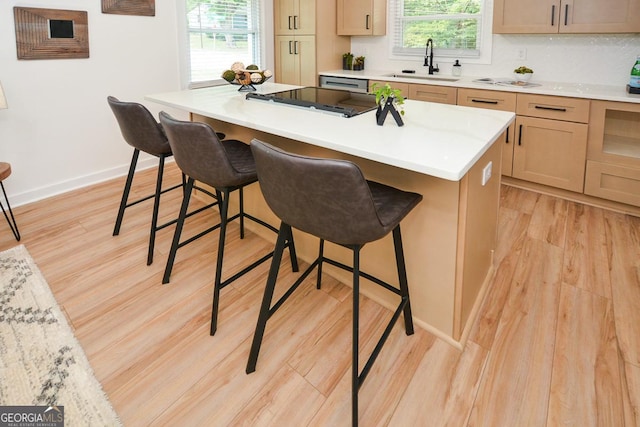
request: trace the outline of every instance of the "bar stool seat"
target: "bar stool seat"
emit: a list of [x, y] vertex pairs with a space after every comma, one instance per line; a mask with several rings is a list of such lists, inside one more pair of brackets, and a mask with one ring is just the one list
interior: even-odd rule
[[[382, 184], [366, 180], [357, 165], [349, 161], [316, 158], [292, 154], [255, 139], [251, 143], [261, 189], [267, 204], [281, 220], [279, 233], [246, 369], [247, 373], [254, 372], [267, 321], [283, 304], [314, 268], [318, 268], [316, 288], [321, 289], [322, 267], [325, 262], [353, 273], [352, 378], [352, 425], [356, 426], [358, 422], [358, 391], [399, 317], [403, 314], [406, 334], [410, 335], [414, 333], [400, 228], [400, 221], [423, 199], [420, 194], [404, 191]], [[361, 371], [359, 367], [359, 285], [360, 277], [367, 279], [395, 294], [400, 296], [400, 302], [374, 350]], [[318, 257], [273, 306], [272, 301], [285, 239], [292, 234], [291, 227], [320, 238]], [[396, 287], [360, 270], [360, 251], [365, 244], [382, 238], [392, 232], [400, 286]], [[352, 249], [353, 255], [353, 266], [348, 266], [324, 256], [324, 240]]]
[[[220, 229], [215, 273], [210, 335], [214, 335], [217, 328], [220, 290], [273, 256], [273, 251], [265, 255], [229, 278], [223, 280], [222, 275], [227, 223], [239, 218], [240, 226], [240, 237], [244, 238], [244, 219], [248, 219], [273, 231], [278, 232], [276, 228], [244, 211], [243, 188], [257, 182], [255, 163], [249, 146], [241, 141], [230, 139], [221, 141], [209, 124], [176, 120], [165, 112], [160, 112], [160, 119], [169, 141], [177, 165], [188, 178], [183, 196], [183, 200], [162, 282], [168, 284], [176, 256], [177, 250], [181, 247], [216, 229]], [[220, 214], [220, 222], [181, 243], [181, 236], [195, 180], [215, 188]], [[283, 248], [288, 246], [293, 271], [298, 271], [298, 267], [292, 234], [284, 238]], [[229, 217], [228, 213], [230, 194], [237, 190], [239, 195], [239, 213]]]
[[[12, 171], [10, 163], [4, 162], [0, 162], [0, 185], [7, 207], [6, 211], [4, 205], [0, 200], [0, 206], [7, 222], [16, 240], [20, 241], [21, 238], [16, 221], [9, 202], [4, 186], [4, 180], [10, 176]], [[8, 209], [9, 215], [6, 214]]]

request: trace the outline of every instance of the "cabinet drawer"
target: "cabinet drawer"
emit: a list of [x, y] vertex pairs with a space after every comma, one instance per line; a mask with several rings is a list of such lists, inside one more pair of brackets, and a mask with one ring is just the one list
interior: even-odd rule
[[401, 91], [402, 96], [409, 99], [409, 83], [404, 83], [383, 81], [373, 80], [369, 80], [369, 92], [372, 92], [372, 88], [375, 83], [379, 86], [383, 86], [388, 83], [393, 89], [397, 89]]
[[416, 84], [409, 84], [409, 98], [415, 100], [455, 105], [457, 100], [457, 88], [453, 87], [439, 86]]
[[457, 100], [458, 105], [499, 110], [516, 112], [516, 94], [514, 93], [487, 90], [465, 89], [458, 89]]
[[590, 101], [585, 99], [570, 98], [541, 95], [517, 94], [517, 104], [516, 113], [519, 115], [551, 119], [583, 123], [588, 123], [589, 115]]
[[636, 206], [640, 206], [640, 170], [626, 167], [589, 160], [587, 163], [585, 181], [585, 194]]

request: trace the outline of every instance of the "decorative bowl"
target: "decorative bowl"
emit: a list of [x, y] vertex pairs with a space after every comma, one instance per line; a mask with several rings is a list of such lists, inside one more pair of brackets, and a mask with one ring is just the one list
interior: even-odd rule
[[239, 91], [255, 91], [256, 89], [254, 85], [260, 85], [268, 80], [272, 77], [271, 71], [267, 70], [256, 70], [242, 69], [235, 72], [235, 76], [234, 80], [227, 80], [230, 84], [240, 86]]
[[514, 73], [514, 77], [517, 84], [521, 85], [525, 85], [531, 78], [532, 77], [532, 73]]

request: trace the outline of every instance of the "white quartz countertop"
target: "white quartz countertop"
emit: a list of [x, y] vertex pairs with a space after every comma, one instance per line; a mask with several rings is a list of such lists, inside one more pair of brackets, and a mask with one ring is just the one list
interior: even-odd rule
[[[321, 75], [327, 76], [346, 77], [373, 80], [395, 81], [399, 82], [425, 84], [476, 89], [481, 89], [559, 96], [582, 98], [610, 101], [640, 103], [640, 95], [627, 93], [625, 85], [616, 86], [612, 85], [584, 84], [538, 81], [534, 73], [530, 83], [541, 85], [533, 87], [522, 87], [511, 85], [484, 83], [478, 83], [473, 81], [481, 78], [492, 77], [496, 80], [513, 80], [512, 76], [467, 76], [455, 77], [444, 74], [428, 75], [425, 70], [416, 70], [416, 74], [402, 74], [400, 70], [396, 71], [374, 70], [353, 71], [347, 70], [332, 70], [319, 73]], [[390, 77], [395, 74], [403, 75], [399, 77]]]
[[[227, 85], [215, 87], [147, 95], [145, 99], [164, 105], [265, 132], [405, 169], [453, 181], [459, 181], [504, 131], [514, 119], [515, 113], [408, 100], [404, 104], [404, 126], [398, 127], [390, 113], [383, 126], [376, 125], [375, 110], [348, 118], [292, 106], [245, 99], [246, 92], [239, 92], [237, 86]], [[297, 88], [293, 86], [267, 82], [257, 87], [257, 92], [268, 93]]]

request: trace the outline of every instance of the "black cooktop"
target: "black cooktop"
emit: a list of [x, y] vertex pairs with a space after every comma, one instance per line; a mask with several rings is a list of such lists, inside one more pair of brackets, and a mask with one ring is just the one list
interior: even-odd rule
[[251, 100], [259, 100], [285, 104], [328, 112], [347, 117], [353, 117], [376, 108], [375, 96], [371, 94], [352, 92], [340, 90], [314, 87], [306, 87], [302, 88], [266, 94], [257, 93], [253, 92], [246, 95], [246, 99]]

